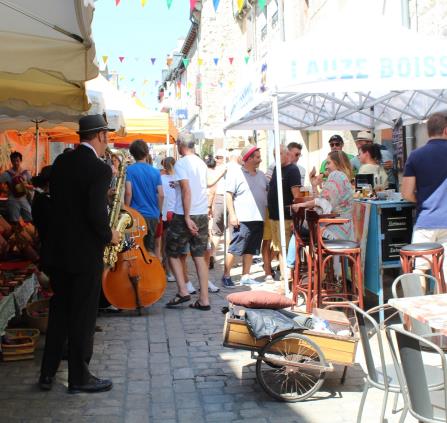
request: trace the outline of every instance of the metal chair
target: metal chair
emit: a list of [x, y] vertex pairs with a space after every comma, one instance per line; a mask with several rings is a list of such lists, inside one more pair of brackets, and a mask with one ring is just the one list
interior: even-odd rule
[[[396, 413], [398, 393], [401, 393], [401, 386], [398, 381], [395, 369], [393, 364], [387, 364], [385, 360], [385, 355], [382, 337], [381, 329], [378, 323], [372, 316], [375, 313], [379, 312], [385, 308], [390, 308], [387, 304], [373, 308], [366, 312], [353, 303], [349, 303], [350, 307], [354, 310], [358, 325], [359, 334], [361, 341], [365, 359], [367, 370], [366, 380], [357, 416], [357, 423], [361, 422], [363, 410], [368, 391], [372, 387], [384, 391], [384, 396], [381, 411], [381, 422], [385, 422], [385, 416], [388, 394], [391, 392], [396, 394], [392, 412]], [[371, 345], [371, 341], [375, 336], [377, 340], [378, 354], [375, 354]], [[403, 408], [400, 421], [403, 422], [407, 413], [407, 407]], [[397, 313], [394, 313], [385, 320], [388, 320], [393, 317]]]
[[[396, 278], [392, 285], [392, 294], [394, 298], [410, 297], [436, 294], [442, 292], [442, 286], [439, 280], [431, 275], [411, 273], [406, 273]], [[415, 334], [423, 337], [427, 335], [433, 335], [432, 341], [442, 349], [447, 350], [447, 337], [442, 335], [432, 334], [432, 330], [429, 325], [410, 317], [405, 317], [400, 313], [401, 320], [405, 325], [408, 330]], [[422, 282], [425, 281], [425, 290], [422, 283]]]
[[[447, 417], [446, 405], [447, 401], [446, 385], [447, 381], [447, 360], [442, 350], [436, 345], [425, 338], [405, 330], [399, 325], [393, 325], [386, 328], [386, 334], [394, 364], [396, 368], [398, 378], [404, 398], [405, 406], [418, 421], [429, 423], [447, 422]], [[439, 356], [440, 367], [424, 365], [424, 361], [421, 346]], [[391, 333], [395, 333], [398, 349], [398, 355], [396, 351], [395, 344]]]

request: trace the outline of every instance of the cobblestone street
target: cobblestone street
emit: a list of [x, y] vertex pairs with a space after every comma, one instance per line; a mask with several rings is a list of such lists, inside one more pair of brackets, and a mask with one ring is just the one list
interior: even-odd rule
[[[315, 423], [319, 422], [344, 423], [355, 421], [363, 386], [363, 370], [359, 364], [349, 368], [345, 385], [339, 385], [342, 368], [332, 374], [315, 397], [302, 403], [290, 404], [278, 402], [267, 396], [256, 382], [255, 363], [249, 352], [223, 348], [222, 343], [224, 316], [221, 312], [221, 307], [228, 304], [225, 299], [228, 291], [211, 294], [212, 310], [207, 312], [192, 310], [186, 305], [173, 310], [164, 308], [167, 299], [175, 294], [175, 283], [169, 283], [164, 299], [152, 307], [141, 317], [129, 312], [101, 316], [97, 322], [104, 329], [95, 337], [95, 353], [90, 367], [97, 376], [113, 379], [114, 389], [107, 393], [70, 395], [66, 393], [67, 369], [64, 361], [51, 392], [42, 392], [36, 387], [43, 341], [34, 361], [0, 363], [0, 421], [44, 423], [63, 422], [151, 422], [155, 423], [248, 422], [267, 423], [286, 422]], [[363, 422], [378, 421], [383, 393], [371, 388], [364, 412]], [[214, 271], [210, 272], [211, 279], [220, 280], [222, 265], [221, 256]], [[400, 414], [391, 415], [391, 397], [387, 413], [390, 422], [398, 421]], [[197, 285], [192, 263], [190, 269], [193, 283]], [[362, 361], [362, 350], [359, 344], [357, 361]], [[240, 273], [240, 267], [236, 267], [234, 274]], [[257, 264], [259, 281], [262, 275]], [[406, 421], [413, 421], [409, 416]]]

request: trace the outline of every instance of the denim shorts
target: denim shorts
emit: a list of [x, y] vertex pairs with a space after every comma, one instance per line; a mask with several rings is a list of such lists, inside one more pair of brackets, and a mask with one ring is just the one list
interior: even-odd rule
[[233, 227], [233, 236], [228, 249], [228, 252], [239, 257], [245, 254], [255, 255], [259, 255], [263, 234], [263, 230], [264, 222], [260, 221], [256, 221], [252, 222], [240, 222], [239, 227]]

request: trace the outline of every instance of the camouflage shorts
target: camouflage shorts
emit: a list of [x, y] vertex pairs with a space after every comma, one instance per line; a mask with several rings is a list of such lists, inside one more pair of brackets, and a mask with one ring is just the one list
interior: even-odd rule
[[191, 216], [191, 218], [198, 227], [198, 235], [193, 237], [186, 225], [185, 220], [183, 215], [174, 214], [174, 216], [169, 226], [166, 239], [166, 252], [167, 256], [177, 258], [185, 251], [186, 244], [189, 243], [191, 256], [196, 257], [203, 257], [207, 248], [208, 236], [208, 215], [201, 215]]

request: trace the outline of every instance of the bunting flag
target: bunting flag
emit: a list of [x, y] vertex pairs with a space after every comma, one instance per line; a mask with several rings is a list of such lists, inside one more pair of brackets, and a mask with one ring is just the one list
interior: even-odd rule
[[116, 7], [117, 6], [120, 4], [120, 0], [115, 0]]
[[125, 77], [124, 75], [120, 75], [119, 80], [122, 81], [126, 78]]
[[166, 63], [169, 68], [173, 63], [173, 58], [168, 56], [166, 60]]
[[213, 4], [215, 12], [217, 12], [217, 9], [219, 5], [220, 0], [213, 0]]
[[119, 59], [122, 64], [123, 62], [125, 58], [126, 57], [120, 56], [119, 55]]
[[156, 80], [155, 82], [155, 86], [157, 86], [159, 84], [159, 80]]
[[258, 0], [258, 5], [261, 11], [263, 10], [266, 4], [266, 0]]
[[143, 81], [143, 85], [149, 84], [147, 83], [150, 82], [146, 79]]
[[184, 58], [182, 59], [184, 67], [187, 68], [190, 62], [190, 59], [188, 58]]
[[147, 0], [141, 0], [141, 4], [143, 8], [146, 4]]
[[201, 89], [203, 87], [203, 83], [202, 82], [198, 82], [197, 87], [199, 89]]
[[237, 0], [237, 5], [239, 14], [241, 12], [245, 2], [245, 0]]
[[201, 66], [203, 64], [203, 60], [200, 56], [197, 60], [198, 65]]
[[233, 63], [234, 58], [233, 57], [229, 57], [228, 59], [231, 66]]
[[102, 56], [103, 63], [106, 64], [108, 60], [108, 56]]
[[213, 57], [214, 64], [217, 65], [219, 60], [219, 59], [215, 57], [214, 59]]
[[155, 64], [156, 58], [151, 58], [150, 60], [153, 66]]
[[190, 89], [192, 88], [192, 83], [190, 82], [187, 83], [187, 88]]
[[194, 10], [194, 9], [196, 5], [197, 0], [190, 0], [190, 9], [191, 11]]
[[248, 62], [250, 58], [249, 56], [245, 56], [244, 58], [245, 64], [248, 64]]
[[135, 80], [135, 78], [131, 78], [131, 80], [129, 81], [134, 82]]
[[172, 4], [172, 1], [174, 0], [167, 0], [167, 6], [169, 10]]

